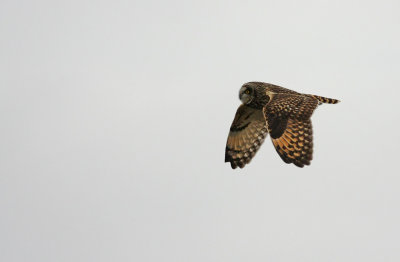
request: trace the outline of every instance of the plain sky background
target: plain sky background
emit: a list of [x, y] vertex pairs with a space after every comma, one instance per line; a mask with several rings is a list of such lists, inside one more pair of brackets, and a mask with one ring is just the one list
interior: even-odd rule
[[[0, 0], [0, 261], [184, 261], [400, 261], [400, 189], [399, 163], [400, 1], [168, 1], [30, 1]], [[283, 163], [268, 138], [252, 162], [242, 170], [233, 170], [224, 161], [224, 150], [229, 127], [239, 104], [238, 89], [247, 81], [271, 82], [297, 91], [341, 99], [341, 104], [320, 106], [313, 116], [315, 144], [313, 165], [302, 169]]]

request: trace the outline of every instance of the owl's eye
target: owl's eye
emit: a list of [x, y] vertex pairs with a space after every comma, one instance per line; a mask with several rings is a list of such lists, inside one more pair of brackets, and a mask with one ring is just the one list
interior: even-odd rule
[[245, 93], [246, 94], [250, 94], [250, 90], [249, 89], [245, 90], [244, 94]]

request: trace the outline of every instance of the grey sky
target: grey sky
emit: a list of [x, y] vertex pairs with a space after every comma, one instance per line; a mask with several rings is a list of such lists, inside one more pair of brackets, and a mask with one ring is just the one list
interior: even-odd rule
[[[400, 179], [397, 165], [400, 142], [399, 127], [400, 1], [41, 1], [20, 1], [0, 0], [0, 136], [0, 261], [333, 261], [399, 261]], [[252, 162], [242, 170], [232, 170], [224, 161], [224, 150], [229, 127], [239, 104], [238, 89], [247, 81], [271, 82], [297, 91], [341, 99], [341, 104], [320, 106], [312, 117], [315, 137], [314, 158], [311, 166], [300, 169], [282, 162], [268, 138]]]

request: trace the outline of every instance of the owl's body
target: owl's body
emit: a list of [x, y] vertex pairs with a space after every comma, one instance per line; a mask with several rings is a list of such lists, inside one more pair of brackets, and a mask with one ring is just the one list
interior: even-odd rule
[[302, 94], [288, 89], [267, 83], [257, 82], [250, 82], [243, 85], [239, 92], [239, 97], [243, 104], [238, 109], [230, 129], [225, 154], [225, 162], [230, 162], [233, 169], [238, 166], [242, 168], [250, 162], [265, 139], [269, 132], [274, 146], [279, 155], [285, 163], [292, 163], [299, 167], [310, 164], [312, 159], [313, 147], [313, 142], [311, 118], [313, 112], [318, 105], [324, 103], [337, 104], [339, 100], [313, 95]]

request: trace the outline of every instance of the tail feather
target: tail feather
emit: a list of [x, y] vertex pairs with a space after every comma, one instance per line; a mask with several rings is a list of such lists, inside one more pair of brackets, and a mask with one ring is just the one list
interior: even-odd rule
[[340, 102], [340, 100], [329, 98], [324, 97], [315, 95], [310, 95], [313, 97], [319, 101], [319, 102], [323, 103], [332, 104], [336, 104]]

